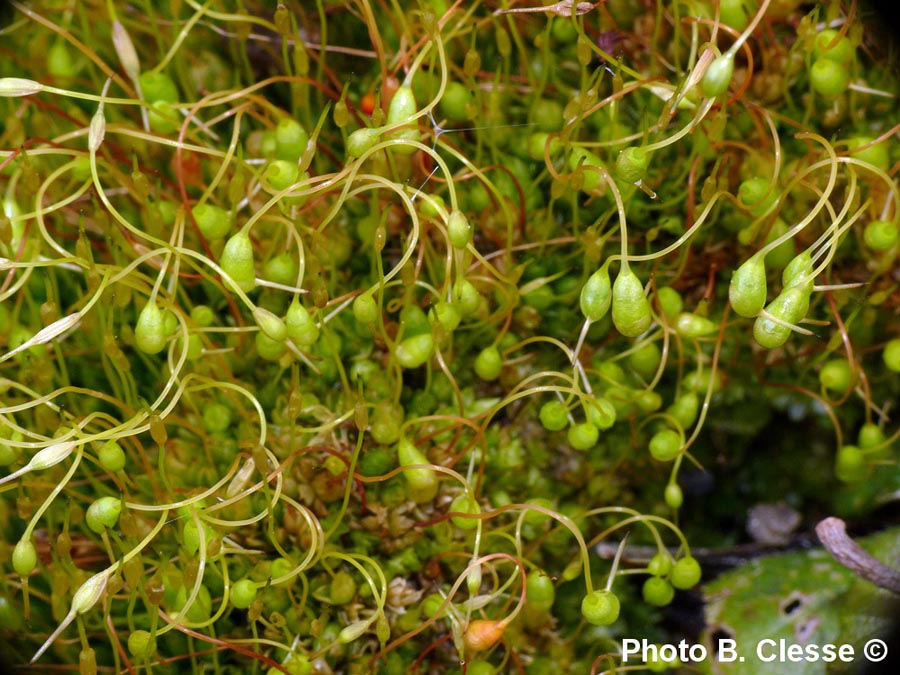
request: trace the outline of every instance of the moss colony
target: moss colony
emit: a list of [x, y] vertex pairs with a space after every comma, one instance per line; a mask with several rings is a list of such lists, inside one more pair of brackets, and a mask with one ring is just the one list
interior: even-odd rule
[[747, 508], [785, 500], [804, 530], [826, 515], [865, 518], [899, 490], [896, 405], [899, 396], [897, 74], [860, 4], [787, 0], [618, 0], [556, 3], [365, 0], [76, 2], [13, 3], [3, 23], [0, 134], [0, 629], [6, 663], [85, 673], [601, 673], [622, 665], [621, 639], [699, 639], [667, 622], [667, 605], [695, 606], [714, 553], [743, 542]]

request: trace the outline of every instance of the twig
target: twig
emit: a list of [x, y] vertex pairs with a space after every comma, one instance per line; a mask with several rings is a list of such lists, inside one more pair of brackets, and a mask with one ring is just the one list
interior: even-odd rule
[[861, 577], [884, 589], [900, 595], [900, 572], [885, 565], [865, 551], [847, 535], [844, 521], [834, 517], [829, 517], [819, 522], [816, 528], [816, 532], [823, 545], [835, 559], [835, 560]]

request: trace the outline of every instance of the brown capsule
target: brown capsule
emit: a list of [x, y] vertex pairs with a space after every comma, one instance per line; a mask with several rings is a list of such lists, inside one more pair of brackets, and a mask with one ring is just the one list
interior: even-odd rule
[[164, 421], [160, 418], [158, 414], [154, 413], [150, 417], [150, 431], [152, 439], [159, 445], [161, 446], [165, 444], [168, 438], [166, 427]]

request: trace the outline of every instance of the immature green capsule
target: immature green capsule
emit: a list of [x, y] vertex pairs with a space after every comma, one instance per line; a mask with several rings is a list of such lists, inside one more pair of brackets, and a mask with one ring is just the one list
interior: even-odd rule
[[298, 182], [300, 175], [299, 168], [296, 161], [291, 161], [279, 159], [275, 159], [268, 164], [263, 175], [263, 179], [269, 186], [272, 190], [279, 191], [287, 189]]
[[12, 556], [12, 565], [15, 572], [21, 576], [25, 577], [31, 574], [37, 566], [37, 553], [36, 548], [30, 539], [20, 539], [14, 548]]
[[801, 286], [805, 288], [807, 292], [811, 292], [814, 281], [812, 275], [813, 271], [813, 266], [811, 256], [807, 249], [793, 258], [784, 269], [782, 273], [782, 284], [785, 289], [795, 286]]
[[651, 439], [649, 445], [650, 452], [654, 459], [661, 462], [668, 462], [673, 460], [680, 454], [682, 445], [681, 436], [673, 430], [669, 429], [664, 429], [657, 432]]
[[287, 350], [287, 342], [274, 340], [261, 331], [255, 334], [255, 344], [257, 353], [260, 358], [269, 361], [276, 361], [280, 359]]
[[148, 354], [157, 354], [165, 348], [168, 334], [165, 325], [165, 314], [152, 299], [144, 307], [140, 313], [135, 328], [135, 344], [142, 351]]
[[231, 219], [228, 212], [222, 208], [208, 203], [204, 203], [193, 208], [193, 215], [198, 227], [205, 238], [210, 239], [219, 239], [225, 237], [231, 229]]
[[602, 590], [596, 590], [585, 596], [581, 605], [581, 611], [583, 616], [589, 623], [600, 626], [607, 626], [613, 624], [618, 619], [620, 611], [620, 602], [616, 595], [610, 591]]
[[651, 322], [651, 310], [649, 302], [644, 293], [643, 285], [638, 278], [629, 268], [620, 271], [613, 286], [612, 311], [612, 320], [617, 330], [626, 337], [636, 337], [646, 331]]
[[847, 359], [832, 359], [823, 364], [819, 374], [820, 383], [825, 390], [837, 393], [841, 393], [847, 391], [853, 383], [854, 377], [854, 373], [852, 367]]
[[597, 191], [605, 186], [605, 180], [598, 169], [604, 166], [602, 159], [596, 153], [577, 146], [571, 150], [568, 161], [569, 169], [574, 172], [581, 167], [585, 167], [582, 171], [582, 182], [581, 189], [586, 192], [591, 193]]
[[882, 352], [882, 358], [883, 362], [888, 369], [893, 372], [900, 372], [900, 338], [896, 338], [889, 341], [885, 346]]
[[701, 84], [704, 96], [712, 98], [723, 94], [728, 90], [734, 71], [734, 59], [728, 52], [724, 55], [720, 56], [713, 60], [708, 67], [703, 77]]
[[346, 143], [346, 150], [349, 157], [354, 158], [359, 158], [371, 149], [378, 142], [382, 132], [381, 128], [369, 128], [365, 127], [353, 131], [348, 137]]
[[707, 336], [715, 333], [718, 329], [718, 325], [709, 319], [692, 313], [681, 313], [676, 321], [675, 328], [676, 332], [683, 337], [688, 338], [697, 338]]
[[526, 582], [526, 605], [533, 610], [540, 612], [546, 612], [550, 610], [555, 600], [555, 588], [553, 580], [550, 576], [537, 571], [533, 571], [528, 574]]
[[458, 250], [464, 250], [472, 240], [473, 232], [467, 217], [458, 209], [451, 212], [449, 217], [447, 226], [448, 232], [448, 237], [452, 246]]
[[868, 472], [865, 456], [863, 452], [857, 446], [849, 445], [840, 446], [836, 456], [835, 467], [835, 475], [840, 481], [849, 483], [858, 482], [864, 480]]
[[97, 499], [89, 506], [85, 516], [85, 521], [90, 529], [96, 533], [102, 533], [105, 529], [114, 527], [118, 520], [122, 507], [122, 503], [121, 499], [114, 497], [108, 496]]
[[890, 250], [900, 239], [900, 230], [895, 222], [884, 220], [876, 220], [867, 224], [864, 230], [864, 240], [867, 246], [872, 249], [879, 252], [884, 252]]
[[590, 422], [584, 422], [570, 426], [567, 432], [567, 440], [573, 449], [581, 451], [586, 451], [596, 446], [599, 439], [599, 430], [597, 426]]
[[145, 71], [140, 75], [138, 79], [143, 97], [145, 101], [163, 101], [167, 103], [176, 103], [179, 99], [179, 93], [176, 85], [172, 79], [166, 74], [162, 72]]
[[564, 429], [568, 424], [568, 411], [565, 405], [560, 401], [554, 399], [543, 404], [539, 413], [539, 418], [541, 423], [544, 428], [550, 431], [558, 431]]
[[585, 413], [588, 421], [601, 430], [606, 430], [613, 426], [617, 417], [617, 412], [615, 406], [607, 398], [599, 397], [601, 398], [591, 399], [584, 404]]
[[734, 272], [729, 287], [729, 299], [732, 307], [737, 314], [743, 317], [750, 318], [757, 316], [765, 305], [767, 292], [766, 271], [763, 258], [755, 255], [746, 261]]
[[152, 658], [156, 651], [156, 640], [148, 631], [139, 629], [132, 632], [129, 636], [127, 642], [128, 651], [134, 659], [146, 660]]
[[251, 580], [247, 579], [241, 579], [233, 585], [230, 599], [233, 606], [239, 609], [248, 609], [256, 598], [257, 592], [257, 584]]
[[[389, 105], [386, 121], [388, 125], [406, 123], [417, 111], [417, 105], [412, 88], [407, 85], [402, 85], [396, 91]], [[411, 123], [412, 127], [394, 132], [391, 137], [395, 139], [410, 141], [418, 140], [418, 129]], [[411, 154], [417, 151], [415, 147], [405, 144], [400, 144], [392, 147], [392, 151], [398, 154]]]
[[813, 55], [816, 59], [823, 58], [829, 59], [844, 65], [848, 64], [853, 57], [855, 49], [849, 39], [845, 36], [838, 38], [839, 31], [832, 29], [825, 29], [818, 33], [815, 38]]
[[477, 355], [474, 365], [474, 369], [479, 378], [486, 381], [491, 381], [498, 378], [500, 374], [502, 365], [502, 357], [497, 347], [492, 345], [485, 348]]
[[674, 320], [682, 312], [683, 306], [683, 301], [680, 293], [670, 286], [657, 287], [656, 296], [656, 300], [660, 310], [669, 320]]
[[603, 318], [609, 310], [612, 300], [612, 289], [607, 265], [603, 265], [590, 276], [582, 289], [580, 297], [580, 308], [585, 317], [590, 321], [597, 321]]
[[404, 339], [397, 345], [394, 351], [394, 355], [401, 366], [408, 369], [417, 368], [421, 366], [428, 361], [432, 354], [434, 349], [434, 339], [430, 332], [416, 335]]
[[[799, 286], [793, 286], [784, 290], [766, 307], [766, 312], [780, 320], [792, 324], [796, 324], [805, 317], [809, 307], [809, 293], [806, 289]], [[791, 329], [760, 314], [755, 321], [753, 332], [755, 340], [764, 348], [771, 349], [782, 346], [790, 336]]]
[[220, 264], [223, 270], [237, 285], [243, 292], [250, 292], [255, 286], [255, 270], [253, 252], [253, 246], [248, 234], [244, 232], [238, 232], [227, 240], [220, 259]]
[[696, 421], [699, 410], [700, 402], [697, 394], [692, 391], [687, 391], [683, 393], [667, 408], [666, 412], [674, 418], [683, 429], [687, 429]]
[[459, 326], [462, 317], [460, 312], [456, 305], [445, 301], [438, 301], [429, 311], [429, 317], [432, 322], [436, 321], [446, 333], [452, 333]]
[[620, 151], [616, 159], [616, 176], [622, 181], [626, 183], [634, 183], [641, 179], [645, 173], [649, 164], [650, 155], [643, 148], [639, 147], [631, 146]]
[[830, 99], [836, 98], [846, 90], [850, 82], [850, 73], [845, 65], [829, 58], [822, 58], [817, 59], [809, 70], [810, 83], [815, 91], [825, 98]]
[[698, 561], [693, 557], [689, 555], [677, 560], [670, 571], [669, 580], [676, 589], [685, 590], [692, 588], [698, 584], [702, 575], [702, 570]]
[[264, 268], [265, 279], [284, 285], [290, 285], [296, 282], [299, 269], [298, 265], [294, 257], [289, 252], [284, 252], [273, 257], [266, 262]]
[[305, 150], [310, 137], [304, 128], [295, 120], [290, 118], [286, 118], [279, 121], [275, 130], [275, 135], [276, 157], [280, 159], [296, 163]]
[[453, 297], [453, 304], [457, 306], [461, 315], [467, 317], [475, 313], [479, 308], [481, 304], [481, 297], [478, 291], [474, 285], [466, 279], [460, 279], [454, 285], [452, 293]]
[[287, 312], [285, 320], [288, 336], [293, 343], [299, 347], [307, 348], [311, 346], [318, 340], [319, 334], [319, 329], [315, 322], [309, 313], [296, 297], [295, 297]]
[[754, 216], [761, 216], [769, 211], [773, 206], [777, 200], [776, 192], [772, 187], [771, 183], [767, 179], [759, 177], [749, 178], [741, 182], [738, 191], [738, 200]]
[[471, 92], [467, 87], [460, 82], [456, 81], [451, 81], [447, 85], [439, 104], [441, 113], [450, 120], [456, 122], [461, 122], [469, 120], [468, 107], [472, 97]]
[[379, 314], [378, 306], [376, 300], [371, 292], [364, 292], [357, 296], [354, 300], [352, 308], [355, 320], [362, 326], [368, 326], [373, 324], [377, 321]]
[[[453, 512], [476, 515], [481, 513], [480, 506], [475, 498], [469, 493], [465, 492], [457, 495], [451, 503], [448, 511]], [[455, 516], [450, 519], [454, 526], [458, 527], [465, 530], [475, 529], [479, 521], [475, 518], [467, 518], [460, 516]]]
[[278, 342], [284, 342], [288, 336], [288, 332], [285, 322], [279, 317], [270, 311], [260, 307], [253, 308], [253, 317], [262, 332], [266, 334], [269, 338]]
[[[434, 470], [425, 468], [409, 469], [403, 472], [408, 488], [410, 499], [417, 503], [424, 503], [432, 501], [437, 494], [438, 482]], [[426, 465], [431, 464], [423, 453], [410, 441], [405, 437], [401, 437], [398, 443], [398, 461], [401, 467], [406, 467], [414, 465]]]
[[674, 588], [667, 580], [660, 577], [652, 576], [645, 580], [642, 589], [642, 596], [645, 602], [656, 607], [663, 607], [669, 605], [674, 598], [675, 592]]
[[854, 158], [872, 165], [883, 171], [887, 171], [891, 163], [887, 140], [880, 142], [873, 145], [869, 145], [875, 138], [866, 136], [852, 137], [846, 141], [849, 149], [854, 150], [859, 147], [868, 145], [863, 151], [855, 151], [851, 154]]

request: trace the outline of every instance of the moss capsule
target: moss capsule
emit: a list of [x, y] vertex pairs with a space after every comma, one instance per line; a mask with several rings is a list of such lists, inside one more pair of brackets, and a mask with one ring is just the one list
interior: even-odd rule
[[243, 292], [250, 292], [256, 285], [253, 251], [253, 245], [247, 233], [243, 232], [238, 232], [228, 239], [221, 255], [220, 264], [223, 270], [237, 285]]
[[[417, 113], [417, 105], [412, 88], [407, 85], [402, 85], [396, 91], [390, 102], [386, 120], [388, 125], [401, 124], [409, 121], [412, 116]], [[418, 129], [410, 122], [411, 128], [400, 129], [392, 134], [391, 138], [408, 141], [414, 141], [418, 139]], [[398, 154], [413, 154], [417, 149], [407, 144], [399, 144], [391, 147], [392, 151]]]
[[591, 321], [597, 321], [604, 317], [609, 310], [612, 300], [612, 289], [607, 266], [603, 265], [590, 276], [582, 289], [580, 296], [580, 308], [585, 317]]
[[157, 354], [165, 348], [168, 334], [165, 325], [165, 314], [152, 299], [144, 306], [139, 315], [135, 330], [135, 344], [142, 351], [148, 354]]
[[602, 590], [595, 590], [583, 598], [581, 606], [581, 611], [584, 618], [591, 624], [601, 626], [607, 626], [615, 623], [619, 616], [620, 610], [620, 602], [617, 596], [610, 591]]
[[626, 337], [636, 337], [646, 331], [651, 322], [651, 310], [649, 302], [644, 294], [643, 285], [635, 274], [628, 268], [620, 271], [613, 286], [612, 309], [612, 319], [617, 330]]
[[734, 311], [742, 317], [751, 318], [757, 316], [765, 305], [767, 292], [766, 271], [763, 257], [754, 255], [746, 261], [734, 272], [729, 287], [729, 300]]
[[[417, 503], [424, 503], [432, 501], [437, 494], [438, 480], [433, 469], [425, 468], [418, 468], [414, 469], [408, 469], [402, 472], [407, 483], [409, 499]], [[426, 465], [430, 463], [423, 453], [406, 437], [401, 437], [397, 445], [398, 460], [401, 467], [406, 467], [416, 465]]]

